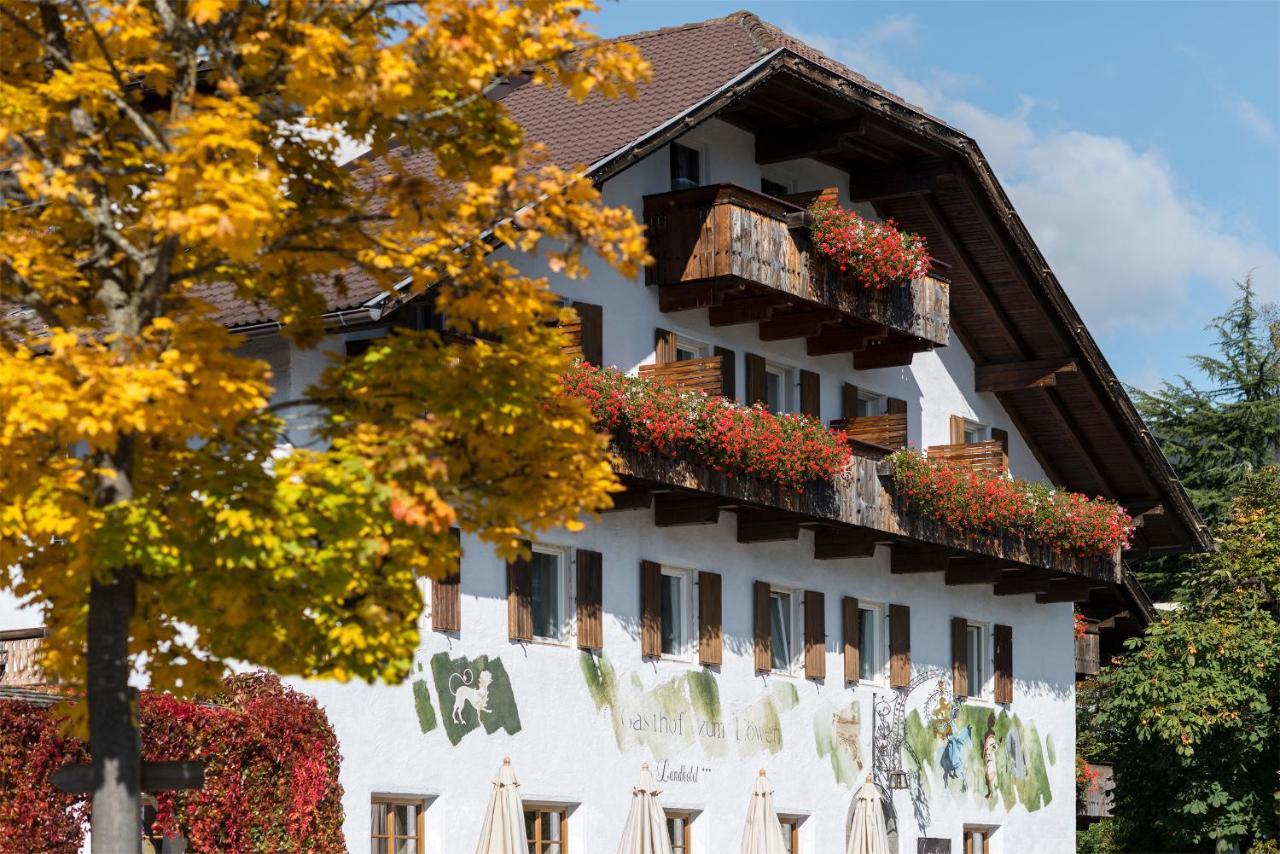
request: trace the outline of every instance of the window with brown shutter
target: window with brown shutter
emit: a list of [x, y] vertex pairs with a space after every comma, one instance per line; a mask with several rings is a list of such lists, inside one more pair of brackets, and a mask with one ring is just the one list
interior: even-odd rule
[[907, 687], [911, 681], [910, 622], [910, 608], [904, 605], [890, 604], [889, 609], [890, 686], [891, 688]]
[[857, 417], [859, 413], [858, 408], [859, 398], [858, 387], [847, 382], [842, 384], [841, 393], [841, 417], [846, 420]]
[[886, 399], [886, 414], [900, 414], [904, 415], [908, 413], [907, 401], [890, 397]]
[[995, 702], [1002, 704], [1010, 704], [1013, 699], [1012, 649], [1012, 630], [1010, 626], [997, 624], [994, 628]]
[[746, 394], [746, 401], [748, 405], [768, 402], [767, 371], [765, 358], [756, 354], [746, 353], [744, 359]]
[[599, 305], [574, 301], [573, 308], [578, 312], [579, 334], [579, 346], [582, 359], [587, 363], [597, 367], [603, 366], [603, 308]]
[[736, 400], [736, 368], [734, 351], [717, 345], [714, 349], [714, 355], [720, 358], [721, 388], [721, 395], [731, 401]]
[[677, 361], [677, 334], [657, 327], [655, 331], [655, 362], [659, 364], [671, 363]]
[[842, 622], [844, 677], [845, 683], [855, 683], [859, 681], [861, 668], [860, 659], [860, 615], [859, 600], [853, 597], [842, 597]]
[[800, 397], [799, 412], [815, 418], [820, 418], [820, 377], [818, 373], [802, 369], [799, 373], [799, 385]]
[[703, 571], [698, 573], [699, 633], [699, 661], [704, 666], [720, 666], [722, 662], [722, 654], [721, 577], [719, 573]]
[[[441, 632], [460, 632], [460, 585], [461, 557], [460, 552], [452, 573], [443, 579], [432, 579], [431, 604], [431, 613], [432, 629]], [[450, 529], [456, 545], [460, 539], [460, 531], [456, 528]]]
[[[511, 640], [524, 641], [531, 641], [533, 636], [532, 593], [532, 576], [529, 558], [519, 557], [507, 562], [508, 594], [509, 636]], [[526, 541], [523, 545], [526, 550], [531, 545]]]
[[812, 591], [804, 591], [805, 676], [810, 679], [826, 679], [825, 618], [824, 593]]
[[963, 617], [953, 617], [950, 622], [951, 630], [951, 656], [953, 688], [953, 695], [957, 697], [965, 697], [970, 696], [968, 664], [968, 634], [969, 622]]
[[755, 668], [757, 672], [770, 672], [772, 668], [772, 652], [770, 610], [771, 599], [769, 583], [757, 580], [754, 584], [754, 650]]
[[641, 647], [642, 657], [661, 657], [661, 565], [654, 561], [641, 561], [640, 574], [641, 614]]
[[579, 548], [576, 553], [576, 601], [577, 635], [578, 646], [583, 649], [599, 650], [603, 648], [602, 575], [602, 555], [598, 552]]

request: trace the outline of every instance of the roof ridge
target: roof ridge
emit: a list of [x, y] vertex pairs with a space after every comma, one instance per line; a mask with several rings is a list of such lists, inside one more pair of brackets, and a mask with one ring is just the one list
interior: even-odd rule
[[733, 22], [737, 16], [752, 13], [739, 11], [718, 17], [676, 25], [631, 33], [616, 36], [610, 39], [603, 39], [603, 41], [616, 41], [629, 42], [663, 36], [675, 33], [690, 31], [717, 24]]

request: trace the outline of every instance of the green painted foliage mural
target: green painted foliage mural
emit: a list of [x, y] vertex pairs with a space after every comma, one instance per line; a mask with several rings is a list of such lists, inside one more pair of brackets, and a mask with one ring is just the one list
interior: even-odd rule
[[859, 786], [864, 778], [861, 772], [865, 766], [862, 748], [861, 708], [857, 700], [840, 706], [824, 705], [815, 713], [813, 724], [816, 748], [819, 756], [829, 760], [837, 782], [849, 787]]
[[433, 731], [437, 725], [436, 713], [432, 705], [428, 683], [423, 679], [419, 679], [413, 682], [412, 688], [414, 699], [415, 710], [419, 723], [421, 732], [426, 733]]
[[1001, 808], [1008, 810], [1020, 803], [1029, 811], [1036, 811], [1052, 801], [1048, 770], [1057, 757], [1048, 758], [1034, 723], [1024, 723], [1018, 716], [986, 707], [966, 705], [957, 710], [950, 726], [937, 731], [914, 710], [906, 718], [905, 758], [919, 775], [926, 797], [948, 795], [959, 800], [969, 800], [992, 809]]
[[509, 677], [501, 660], [484, 655], [471, 659], [463, 657], [451, 659], [448, 653], [442, 652], [432, 657], [430, 664], [441, 713], [441, 722], [450, 743], [456, 746], [466, 734], [480, 727], [489, 735], [503, 728], [509, 735], [521, 731], [520, 718]]

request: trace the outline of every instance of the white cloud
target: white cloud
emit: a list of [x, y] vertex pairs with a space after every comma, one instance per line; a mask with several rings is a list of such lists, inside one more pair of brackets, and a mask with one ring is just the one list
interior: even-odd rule
[[1242, 96], [1232, 93], [1228, 93], [1224, 96], [1227, 108], [1240, 125], [1257, 139], [1265, 143], [1275, 142], [1280, 136], [1276, 127], [1260, 107]]
[[1219, 306], [1236, 280], [1253, 269], [1259, 290], [1267, 299], [1280, 298], [1280, 256], [1206, 207], [1180, 185], [1171, 166], [1158, 150], [1137, 150], [1125, 139], [1077, 130], [1041, 130], [1034, 121], [1035, 100], [1023, 95], [1018, 108], [1007, 114], [992, 113], [964, 99], [967, 78], [935, 71], [923, 79], [905, 74], [881, 54], [873, 40], [848, 41], [800, 36], [882, 85], [965, 131], [978, 142], [1028, 228], [1079, 310], [1095, 332], [1133, 331], [1161, 334], [1161, 322], [1177, 319], [1187, 311], [1196, 287], [1221, 290], [1212, 302]]

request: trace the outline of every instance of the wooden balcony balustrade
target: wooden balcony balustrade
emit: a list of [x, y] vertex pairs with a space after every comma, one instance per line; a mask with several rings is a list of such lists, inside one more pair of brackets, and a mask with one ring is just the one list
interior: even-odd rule
[[913, 354], [946, 345], [949, 334], [949, 284], [934, 276], [879, 289], [868, 288], [837, 269], [810, 247], [808, 210], [800, 205], [732, 185], [715, 185], [645, 197], [645, 217], [654, 264], [646, 269], [646, 282], [659, 288], [660, 308], [668, 312], [707, 308], [711, 326], [758, 322], [762, 341], [805, 337], [809, 356], [852, 353], [856, 369], [909, 365]]
[[49, 684], [40, 665], [45, 634], [45, 629], [0, 630], [0, 686], [36, 686]]
[[721, 395], [722, 376], [720, 355], [710, 357], [641, 365], [639, 369], [639, 377], [667, 383], [681, 389], [695, 389], [703, 391], [709, 395]]
[[905, 448], [908, 440], [908, 417], [905, 412], [866, 416], [857, 416], [831, 421], [831, 429], [844, 431], [855, 448], [855, 454], [859, 451], [858, 444], [869, 446], [873, 453], [878, 451], [883, 455]]
[[998, 440], [929, 446], [926, 455], [931, 459], [969, 468], [979, 472], [1002, 475], [1008, 473], [1009, 468], [1004, 443]]

